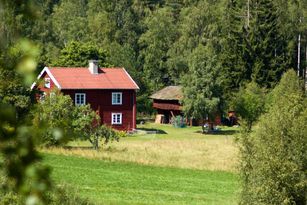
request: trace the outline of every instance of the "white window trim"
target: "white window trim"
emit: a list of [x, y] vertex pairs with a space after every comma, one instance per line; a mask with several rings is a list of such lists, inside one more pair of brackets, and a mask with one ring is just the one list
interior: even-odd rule
[[[112, 92], [112, 100], [111, 98], [112, 102], [112, 105], [122, 105], [122, 92]], [[120, 97], [120, 102], [114, 102], [113, 100], [113, 96], [115, 95], [116, 97], [119, 93]]]
[[[121, 125], [122, 123], [122, 113], [112, 113], [111, 116], [111, 124], [114, 125]], [[115, 122], [114, 123], [113, 118], [116, 114], [116, 116], [119, 115], [120, 117], [120, 122]]]
[[[49, 77], [45, 77], [47, 78], [44, 78], [44, 87], [47, 88], [51, 88], [51, 79]], [[48, 86], [46, 86], [47, 83], [45, 82], [49, 81]]]
[[39, 100], [42, 102], [44, 102], [47, 94], [45, 93], [47, 92], [44, 92], [40, 95]]
[[[42, 76], [45, 72], [46, 72], [53, 82], [57, 87], [59, 89], [61, 89], [61, 86], [60, 85], [52, 74], [48, 67], [45, 67], [38, 76], [37, 79], [38, 81]], [[34, 82], [31, 87], [31, 90], [36, 86], [37, 82]]]
[[[86, 93], [75, 93], [75, 105], [79, 106], [82, 105], [86, 105]], [[78, 95], [83, 96], [84, 96], [84, 104], [77, 104], [77, 97]]]

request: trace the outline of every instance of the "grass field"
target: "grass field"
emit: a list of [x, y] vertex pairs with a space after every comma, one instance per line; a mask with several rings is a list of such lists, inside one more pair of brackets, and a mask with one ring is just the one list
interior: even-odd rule
[[175, 128], [170, 125], [145, 124], [137, 127], [141, 129], [141, 132], [104, 146], [98, 151], [93, 150], [88, 142], [71, 142], [66, 148], [52, 148], [40, 150], [44, 153], [45, 158], [44, 162], [50, 165], [53, 169], [53, 177], [59, 186], [66, 185], [77, 191], [80, 196], [99, 204], [206, 204], [210, 205], [225, 204], [237, 204], [237, 197], [240, 189], [236, 169], [238, 151], [234, 139], [237, 128], [223, 128], [217, 135], [202, 135], [200, 127]]
[[200, 127], [175, 128], [169, 125], [145, 124], [137, 127], [143, 130], [149, 131], [153, 134], [146, 134], [142, 133], [120, 139], [120, 141], [111, 143], [102, 147], [102, 149], [98, 152], [91, 149], [89, 142], [73, 142], [69, 144], [70, 148], [56, 148], [44, 150], [44, 152], [61, 154], [66, 155], [76, 155], [91, 158], [112, 161], [134, 162], [139, 164], [148, 165], [174, 167], [195, 169], [202, 170], [219, 170], [236, 172], [238, 151], [233, 139], [237, 128], [222, 128], [222, 131], [217, 135], [205, 135], [200, 133]]
[[44, 162], [51, 166], [53, 170], [52, 174], [54, 179], [58, 185], [65, 184], [67, 187], [77, 191], [80, 196], [88, 199], [98, 204], [197, 204], [218, 205], [222, 204], [226, 205], [237, 204], [237, 194], [239, 187], [236, 174], [220, 171], [205, 171], [175, 168], [160, 167], [141, 165], [133, 163], [111, 162], [72, 156], [67, 156], [51, 154], [44, 154]]

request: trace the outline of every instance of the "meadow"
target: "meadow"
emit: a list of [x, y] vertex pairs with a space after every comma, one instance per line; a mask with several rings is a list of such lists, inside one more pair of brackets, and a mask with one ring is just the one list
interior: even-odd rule
[[236, 204], [240, 188], [236, 169], [238, 158], [238, 153], [234, 139], [237, 128], [223, 128], [219, 134], [209, 135], [200, 134], [200, 127], [175, 128], [170, 125], [145, 124], [137, 127], [142, 130], [135, 134], [104, 146], [98, 151], [92, 150], [87, 142], [71, 142], [67, 147], [43, 149], [45, 163], [51, 165], [53, 176], [58, 186], [68, 186], [77, 191], [80, 196], [98, 204]]

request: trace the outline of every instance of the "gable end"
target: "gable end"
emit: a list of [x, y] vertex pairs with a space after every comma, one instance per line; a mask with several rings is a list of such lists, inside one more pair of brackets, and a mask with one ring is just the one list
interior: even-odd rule
[[[44, 68], [39, 75], [38, 74], [37, 80], [39, 80], [45, 72], [46, 72], [53, 82], [57, 87], [59, 89], [61, 89], [61, 86], [60, 85], [53, 75], [50, 71], [48, 67], [44, 67]], [[31, 90], [35, 87], [36, 83], [35, 81], [31, 86]]]

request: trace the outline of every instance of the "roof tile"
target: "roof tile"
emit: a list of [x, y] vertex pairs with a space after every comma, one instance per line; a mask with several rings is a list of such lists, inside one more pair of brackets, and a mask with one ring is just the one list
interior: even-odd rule
[[75, 68], [57, 67], [48, 68], [50, 71], [56, 80], [57, 80], [61, 87], [61, 89], [139, 89], [136, 83], [132, 79], [129, 75], [124, 68], [99, 68], [99, 74], [91, 74], [87, 68]]

